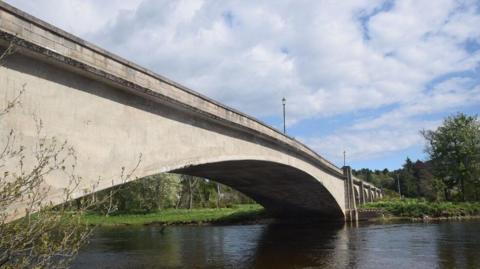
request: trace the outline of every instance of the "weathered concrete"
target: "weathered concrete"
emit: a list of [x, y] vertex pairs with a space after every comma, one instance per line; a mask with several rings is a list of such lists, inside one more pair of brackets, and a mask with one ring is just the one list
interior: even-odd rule
[[359, 186], [360, 200], [360, 204], [365, 204], [366, 202], [366, 194], [365, 187], [363, 182], [360, 182]]
[[355, 189], [353, 177], [351, 168], [348, 166], [344, 166], [346, 167], [343, 167], [344, 174], [345, 202], [345, 214], [347, 221], [358, 220], [357, 203], [356, 205]]
[[[140, 153], [143, 157], [140, 166], [136, 171], [136, 176], [141, 177], [163, 172], [176, 172], [206, 177], [233, 187], [245, 193], [277, 215], [305, 215], [329, 218], [345, 218], [356, 211], [354, 186], [363, 184], [370, 190], [369, 197], [376, 188], [355, 178], [351, 174], [341, 170], [299, 142], [249, 116], [225, 106], [97, 47], [28, 15], [0, 1], [0, 47], [4, 48], [11, 43], [15, 44], [17, 50], [0, 69], [0, 94], [7, 100], [19, 92], [22, 87], [27, 88], [22, 97], [22, 106], [14, 110], [1, 121], [0, 142], [4, 142], [5, 132], [14, 128], [22, 145], [32, 146], [37, 139], [32, 120], [32, 114], [43, 120], [43, 133], [65, 140], [77, 150], [77, 171], [83, 179], [82, 184], [75, 196], [78, 197], [92, 191], [90, 187], [98, 181], [97, 191], [119, 183], [120, 166], [133, 167]], [[55, 173], [46, 180], [52, 189], [48, 196], [55, 204], [61, 201], [62, 189], [69, 185], [63, 176]]]

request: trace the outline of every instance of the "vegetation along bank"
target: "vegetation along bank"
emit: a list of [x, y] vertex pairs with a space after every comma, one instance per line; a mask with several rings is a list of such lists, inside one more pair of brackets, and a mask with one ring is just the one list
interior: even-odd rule
[[400, 199], [387, 199], [362, 205], [362, 209], [378, 210], [382, 213], [385, 219], [415, 219], [413, 220], [421, 219], [425, 220], [436, 219], [448, 219], [471, 218], [475, 218], [480, 217], [480, 202], [460, 202], [438, 201], [428, 201], [424, 199], [416, 199], [412, 198]]
[[140, 214], [130, 213], [115, 214], [106, 216], [101, 214], [94, 213], [90, 213], [83, 216], [82, 221], [87, 224], [92, 225], [106, 226], [129, 225], [149, 225], [153, 224], [166, 225], [191, 224], [199, 225], [208, 224], [232, 224], [255, 223], [263, 221], [266, 216], [264, 208], [257, 204], [240, 204], [225, 208], [206, 208], [184, 209], [166, 209], [159, 211]]

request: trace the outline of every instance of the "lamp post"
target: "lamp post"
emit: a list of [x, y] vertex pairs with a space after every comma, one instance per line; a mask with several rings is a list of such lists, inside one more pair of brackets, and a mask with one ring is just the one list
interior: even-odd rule
[[343, 154], [343, 165], [345, 168], [346, 164], [346, 152], [344, 149]]
[[285, 116], [285, 109], [286, 101], [285, 97], [282, 98], [283, 112], [283, 133], [286, 134], [286, 125], [285, 121], [286, 123]]

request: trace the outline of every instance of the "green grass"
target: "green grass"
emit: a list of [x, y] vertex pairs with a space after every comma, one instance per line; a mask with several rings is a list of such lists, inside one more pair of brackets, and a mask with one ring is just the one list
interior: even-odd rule
[[431, 202], [420, 199], [392, 199], [390, 200], [384, 200], [366, 204], [362, 206], [362, 208], [371, 209], [378, 209], [397, 217], [414, 217], [414, 218], [426, 216], [437, 218], [442, 217], [478, 216], [480, 216], [480, 202], [461, 202], [456, 203], [450, 202]]
[[157, 223], [166, 225], [175, 224], [191, 224], [214, 223], [229, 223], [247, 221], [251, 221], [260, 218], [264, 215], [264, 209], [260, 205], [254, 204], [250, 204], [246, 205], [235, 205], [230, 208], [222, 208], [216, 209], [204, 208], [187, 210], [189, 209], [167, 209], [152, 213], [142, 214], [122, 214], [106, 216], [95, 214], [87, 214], [83, 217], [83, 221], [88, 224], [105, 226], [126, 225], [144, 225]]

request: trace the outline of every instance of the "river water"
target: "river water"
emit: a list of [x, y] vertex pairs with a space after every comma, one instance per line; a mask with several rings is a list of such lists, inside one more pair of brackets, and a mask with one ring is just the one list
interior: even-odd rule
[[99, 228], [95, 233], [89, 245], [84, 248], [74, 262], [73, 268], [220, 268], [383, 268], [480, 268], [480, 221], [463, 221], [457, 222], [382, 224], [338, 225], [304, 225], [280, 224], [229, 226], [173, 226], [163, 229], [158, 226]]

